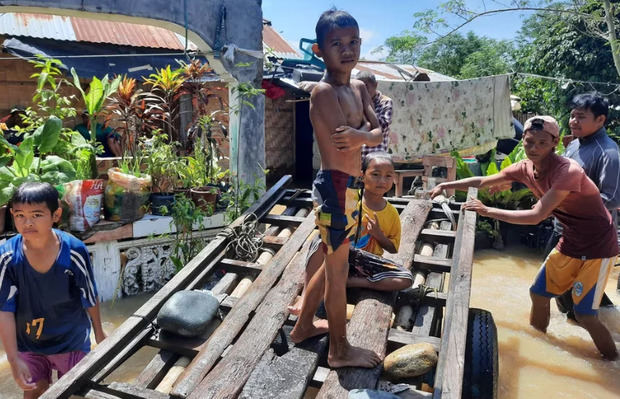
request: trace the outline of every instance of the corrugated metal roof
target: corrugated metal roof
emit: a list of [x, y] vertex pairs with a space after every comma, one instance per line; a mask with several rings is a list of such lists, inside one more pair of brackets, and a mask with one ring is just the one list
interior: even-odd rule
[[297, 50], [290, 45], [277, 31], [275, 31], [268, 20], [263, 20], [263, 28], [262, 32], [263, 36], [263, 48], [264, 52], [271, 51], [276, 57], [283, 58], [302, 58]]
[[26, 36], [38, 38], [73, 41], [77, 39], [71, 23], [71, 17], [40, 14], [16, 13], [2, 13], [0, 16], [0, 34], [4, 34], [14, 36]]
[[71, 21], [75, 32], [76, 40], [81, 41], [99, 43], [107, 43], [139, 47], [165, 48], [169, 49], [182, 50], [183, 46], [180, 42], [175, 33], [162, 28], [146, 25], [141, 25], [123, 22], [116, 22], [104, 20], [98, 20], [76, 17], [71, 17]]
[[175, 33], [165, 29], [152, 26], [75, 17], [59, 16], [43, 14], [13, 13], [2, 13], [0, 17], [0, 34], [59, 40], [101, 43], [139, 47], [162, 48], [177, 50], [183, 50], [184, 42]]

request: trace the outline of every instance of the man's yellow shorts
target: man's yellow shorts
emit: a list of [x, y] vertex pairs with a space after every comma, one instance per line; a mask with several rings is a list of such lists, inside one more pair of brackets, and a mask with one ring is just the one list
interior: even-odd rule
[[615, 262], [615, 257], [583, 260], [566, 256], [554, 249], [549, 255], [541, 267], [530, 289], [532, 293], [547, 297], [558, 297], [572, 287], [572, 295], [575, 313], [584, 314], [596, 314], [598, 310], [609, 274]]

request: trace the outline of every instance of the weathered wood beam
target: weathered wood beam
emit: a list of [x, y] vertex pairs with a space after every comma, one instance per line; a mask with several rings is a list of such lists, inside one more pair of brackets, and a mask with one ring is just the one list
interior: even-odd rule
[[[437, 272], [450, 272], [452, 264], [452, 260], [433, 256], [427, 256], [416, 254], [414, 260], [414, 265], [416, 269], [422, 269]], [[442, 245], [441, 243], [437, 245]]]
[[327, 335], [314, 337], [292, 347], [283, 356], [277, 356], [273, 349], [268, 349], [252, 372], [239, 397], [241, 399], [267, 398], [298, 399], [303, 397], [318, 365], [319, 356], [327, 350]]
[[438, 352], [439, 350], [441, 339], [437, 337], [427, 336], [419, 336], [407, 331], [391, 328], [389, 331], [388, 339], [388, 343], [392, 344], [396, 347], [403, 347], [401, 346], [412, 344], [424, 342], [432, 344], [436, 351]]
[[133, 385], [144, 388], [151, 389], [155, 388], [166, 374], [168, 370], [176, 361], [180, 357], [175, 353], [161, 349], [157, 354], [141, 372], [133, 382]]
[[305, 219], [305, 217], [292, 216], [286, 215], [282, 215], [268, 214], [259, 220], [263, 223], [267, 223], [272, 225], [283, 226], [289, 226], [298, 224], [302, 223]]
[[[460, 399], [462, 392], [462, 383], [464, 367], [464, 357], [466, 341], [471, 285], [471, 279], [476, 221], [476, 213], [472, 211], [466, 211], [459, 227], [460, 232], [454, 250], [454, 272], [450, 274], [450, 294], [447, 301], [442, 336], [447, 336], [451, 338], [442, 340], [436, 372], [433, 399], [448, 398]], [[477, 198], [477, 189], [469, 188], [468, 197]]]
[[272, 342], [288, 316], [287, 306], [294, 300], [299, 290], [299, 282], [303, 280], [307, 253], [311, 242], [310, 230], [304, 239], [305, 245], [286, 268], [278, 284], [267, 294], [243, 332], [226, 355], [206, 376], [189, 397], [194, 398], [225, 398], [237, 396], [241, 391], [250, 374]]
[[[392, 295], [370, 290], [363, 290], [361, 301], [356, 305], [352, 318], [347, 327], [347, 336], [351, 344], [375, 351], [381, 356], [385, 356], [388, 332], [390, 327], [392, 312]], [[399, 252], [395, 255], [387, 254], [386, 257], [409, 268], [413, 261], [415, 253], [415, 245], [432, 205], [430, 201], [422, 200], [411, 200], [407, 207], [400, 215], [402, 226], [408, 226], [403, 230]], [[356, 368], [344, 368], [331, 371], [316, 398], [346, 398], [350, 389], [359, 388], [369, 388], [374, 389], [381, 371], [382, 364], [372, 369]]]
[[266, 295], [280, 276], [282, 272], [298, 251], [307, 237], [314, 228], [314, 216], [312, 212], [297, 229], [278, 253], [274, 256], [269, 265], [256, 279], [244, 296], [240, 298], [219, 327], [211, 336], [202, 349], [179, 379], [171, 392], [172, 396], [187, 397], [198, 385], [217, 361], [222, 353], [243, 328], [256, 308], [263, 300]]

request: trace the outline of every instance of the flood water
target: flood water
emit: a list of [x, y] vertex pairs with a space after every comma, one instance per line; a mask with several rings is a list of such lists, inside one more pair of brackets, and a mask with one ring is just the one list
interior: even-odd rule
[[[492, 312], [498, 330], [499, 352], [499, 399], [558, 399], [562, 398], [581, 399], [590, 398], [595, 399], [620, 398], [620, 360], [610, 362], [601, 359], [586, 330], [574, 324], [568, 323], [564, 314], [560, 313], [552, 299], [550, 324], [545, 335], [529, 326], [529, 315], [530, 307], [529, 288], [538, 270], [542, 259], [534, 250], [524, 247], [512, 246], [503, 251], [490, 250], [476, 251], [473, 272], [471, 306], [486, 309]], [[600, 316], [611, 332], [617, 347], [620, 343], [620, 307], [601, 309]], [[605, 291], [615, 304], [620, 304], [620, 297], [616, 289], [620, 267], [615, 267], [612, 271]]]
[[[499, 352], [499, 399], [538, 399], [582, 398], [603, 399], [620, 397], [620, 361], [610, 362], [601, 360], [586, 330], [568, 322], [552, 303], [551, 310], [551, 322], [546, 335], [538, 332], [529, 326], [529, 287], [540, 265], [541, 256], [534, 250], [516, 245], [502, 251], [484, 250], [476, 252], [473, 272], [471, 306], [486, 309], [492, 312], [498, 330]], [[120, 300], [113, 304], [109, 302], [102, 304], [101, 312], [105, 330], [109, 334], [148, 299], [148, 294]], [[4, 352], [0, 346], [0, 398], [21, 398], [21, 392], [13, 381]], [[616, 344], [620, 346], [620, 307], [601, 310], [601, 317], [612, 332]], [[122, 379], [128, 382], [139, 373], [140, 368], [150, 360], [157, 350], [153, 349], [151, 353], [141, 354], [131, 359], [135, 364], [125, 368]], [[614, 303], [620, 304], [620, 297], [615, 289], [620, 268], [616, 266], [611, 274], [606, 291]], [[122, 380], [116, 375], [115, 380]]]

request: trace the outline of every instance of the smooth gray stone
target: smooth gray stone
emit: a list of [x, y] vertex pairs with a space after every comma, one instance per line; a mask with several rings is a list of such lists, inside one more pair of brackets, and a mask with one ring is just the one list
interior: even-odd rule
[[388, 392], [376, 390], [366, 389], [355, 389], [350, 391], [349, 390], [348, 399], [400, 399], [400, 397], [394, 394]]
[[216, 314], [220, 302], [211, 294], [205, 291], [191, 291], [183, 290], [175, 293], [162, 307], [158, 313], [157, 320], [158, 325], [165, 331], [188, 337], [192, 337], [199, 336], [206, 332], [209, 323]]

